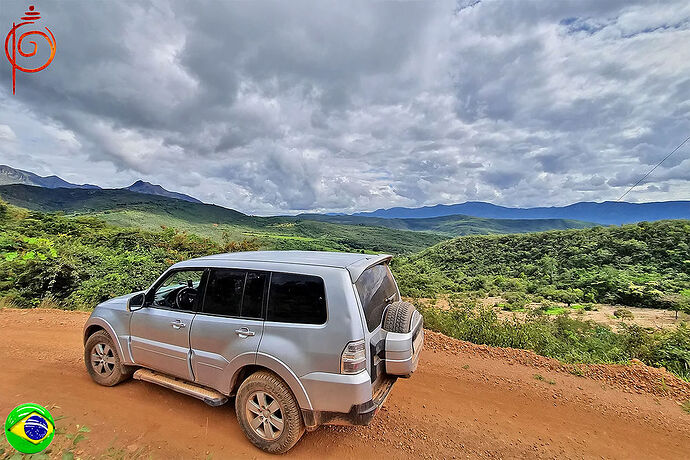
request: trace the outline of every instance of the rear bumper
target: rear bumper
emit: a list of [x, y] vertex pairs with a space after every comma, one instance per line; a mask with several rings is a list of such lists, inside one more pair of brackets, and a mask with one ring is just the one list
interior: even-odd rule
[[354, 404], [348, 412], [325, 411], [313, 410], [302, 410], [304, 420], [307, 430], [312, 430], [321, 425], [329, 424], [332, 425], [368, 425], [378, 412], [383, 405], [389, 394], [397, 378], [390, 376], [385, 376], [376, 389], [372, 399], [366, 402], [359, 404]]

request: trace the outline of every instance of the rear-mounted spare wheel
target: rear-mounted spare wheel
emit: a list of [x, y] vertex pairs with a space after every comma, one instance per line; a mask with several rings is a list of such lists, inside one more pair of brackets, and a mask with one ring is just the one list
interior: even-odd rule
[[385, 313], [383, 324], [383, 329], [390, 332], [399, 333], [406, 333], [410, 332], [412, 316], [416, 310], [414, 306], [408, 302], [402, 301], [398, 301], [389, 305]]
[[397, 301], [387, 307], [384, 315], [383, 328], [386, 332], [384, 355], [386, 373], [390, 375], [409, 377], [416, 369], [423, 342], [423, 320], [420, 313], [409, 302]]

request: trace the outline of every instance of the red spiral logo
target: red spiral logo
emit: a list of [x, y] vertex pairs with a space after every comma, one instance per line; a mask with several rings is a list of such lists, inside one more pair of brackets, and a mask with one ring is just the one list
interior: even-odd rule
[[[5, 53], [12, 67], [12, 80], [13, 78], [12, 91], [15, 95], [16, 77], [16, 70], [28, 73], [32, 73], [40, 71], [46, 68], [52, 61], [55, 55], [56, 49], [56, 42], [53, 34], [48, 27], [44, 27], [47, 33], [40, 30], [32, 30], [22, 33], [17, 40], [17, 33], [19, 28], [28, 25], [34, 24], [40, 17], [40, 13], [33, 11], [34, 7], [30, 6], [24, 17], [20, 18], [26, 21], [18, 24], [14, 23], [12, 28], [8, 34], [5, 41]], [[35, 56], [38, 50], [38, 42], [31, 40], [24, 41], [28, 38], [42, 38], [47, 42], [50, 48], [50, 54], [46, 62], [41, 65], [34, 67], [23, 67], [17, 64], [17, 52], [21, 56], [28, 58]], [[33, 45], [29, 49], [28, 45]], [[23, 46], [28, 43], [27, 47]]]

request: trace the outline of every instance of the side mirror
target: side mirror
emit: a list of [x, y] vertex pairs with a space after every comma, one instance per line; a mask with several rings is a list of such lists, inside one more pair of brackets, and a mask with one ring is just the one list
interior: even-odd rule
[[135, 311], [139, 310], [144, 307], [145, 303], [145, 294], [141, 293], [131, 297], [128, 301], [128, 302], [127, 306], [129, 311]]

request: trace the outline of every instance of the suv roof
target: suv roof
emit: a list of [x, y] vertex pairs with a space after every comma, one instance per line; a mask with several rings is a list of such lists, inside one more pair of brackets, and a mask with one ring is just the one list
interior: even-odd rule
[[[357, 280], [363, 271], [372, 266], [384, 261], [390, 260], [393, 256], [382, 254], [376, 255], [368, 254], [316, 251], [256, 251], [225, 253], [190, 259], [194, 261], [206, 261], [221, 262], [245, 261], [320, 266], [348, 269], [353, 283]], [[177, 266], [184, 266], [186, 262], [180, 262]]]

